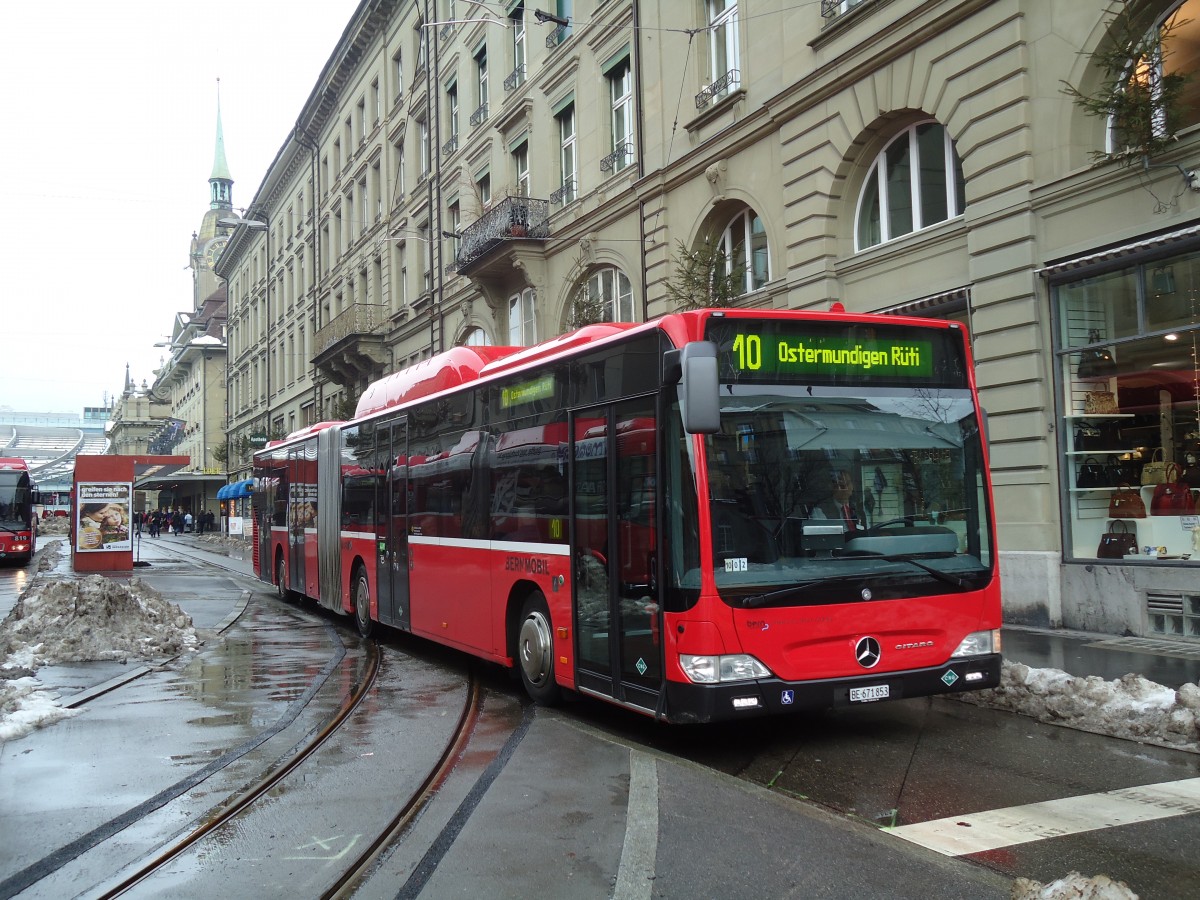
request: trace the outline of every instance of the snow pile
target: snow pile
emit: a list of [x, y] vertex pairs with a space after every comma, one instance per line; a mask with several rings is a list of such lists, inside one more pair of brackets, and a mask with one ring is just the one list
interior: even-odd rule
[[1138, 895], [1129, 889], [1123, 882], [1115, 881], [1103, 874], [1088, 878], [1077, 872], [1072, 872], [1067, 876], [1045, 885], [1030, 879], [1019, 878], [1014, 881], [1011, 896], [1012, 900], [1138, 900]]
[[124, 660], [130, 657], [168, 657], [195, 648], [198, 642], [190, 617], [135, 575], [127, 585], [98, 575], [91, 575], [78, 580], [36, 581], [17, 603], [9, 617], [0, 626], [0, 656], [25, 666], [91, 660]]
[[1040, 669], [1004, 660], [1000, 686], [992, 689], [955, 695], [961, 700], [983, 706], [1015, 712], [1044, 722], [1065, 725], [1087, 731], [1133, 740], [1160, 743], [1183, 749], [1200, 750], [1200, 684], [1185, 684], [1177, 691], [1150, 681], [1136, 673], [1108, 682], [1097, 676], [1075, 677], [1057, 669]]
[[64, 516], [49, 516], [38, 521], [38, 536], [67, 535], [70, 531], [70, 521], [68, 517]]
[[0, 625], [0, 742], [21, 736], [35, 728], [75, 714], [56, 705], [57, 694], [48, 690], [34, 677], [38, 666], [80, 661], [169, 657], [197, 648], [198, 639], [190, 617], [135, 576], [127, 585], [96, 575], [77, 580], [58, 580], [52, 583], [37, 578]]

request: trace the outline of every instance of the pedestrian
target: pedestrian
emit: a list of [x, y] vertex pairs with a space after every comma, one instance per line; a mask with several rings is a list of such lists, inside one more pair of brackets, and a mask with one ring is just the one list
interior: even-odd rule
[[160, 512], [157, 510], [153, 510], [149, 515], [149, 533], [152, 538], [156, 538], [159, 537], [160, 523]]

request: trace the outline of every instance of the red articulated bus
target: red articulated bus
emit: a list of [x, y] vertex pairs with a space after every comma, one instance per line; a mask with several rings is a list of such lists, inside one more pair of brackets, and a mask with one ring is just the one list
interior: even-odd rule
[[674, 723], [702, 722], [994, 687], [1000, 678], [1000, 587], [985, 439], [965, 330], [955, 322], [849, 314], [836, 307], [828, 313], [708, 310], [671, 314], [646, 324], [594, 324], [532, 348], [460, 347], [379, 380], [365, 391], [352, 421], [317, 424], [255, 454], [255, 563], [260, 579], [354, 618], [363, 635], [384, 624], [517, 669], [529, 695], [547, 704], [569, 689]]
[[22, 564], [29, 564], [36, 550], [35, 487], [31, 479], [27, 462], [21, 458], [0, 458], [0, 560], [15, 560]]

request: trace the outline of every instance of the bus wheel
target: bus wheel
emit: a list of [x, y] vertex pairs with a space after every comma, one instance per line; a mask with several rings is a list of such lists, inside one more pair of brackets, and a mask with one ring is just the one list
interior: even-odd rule
[[554, 653], [552, 628], [545, 598], [540, 591], [536, 591], [528, 597], [523, 605], [517, 641], [517, 654], [522, 682], [527, 693], [537, 704], [549, 706], [556, 704], [560, 698], [560, 690], [554, 679], [553, 669]]
[[354, 584], [354, 608], [356, 628], [363, 638], [369, 638], [373, 630], [373, 624], [370, 614], [370, 590], [366, 571], [361, 566], [357, 569]]
[[287, 602], [290, 598], [290, 592], [286, 585], [287, 579], [287, 571], [283, 555], [280, 552], [276, 557], [276, 564], [275, 568], [276, 576], [275, 582], [277, 595], [280, 600]]

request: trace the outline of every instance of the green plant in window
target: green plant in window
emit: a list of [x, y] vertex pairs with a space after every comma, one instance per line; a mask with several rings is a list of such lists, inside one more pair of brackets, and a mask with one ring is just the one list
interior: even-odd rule
[[674, 260], [674, 273], [665, 285], [667, 294], [677, 309], [686, 310], [731, 306], [744, 291], [745, 265], [730, 266], [725, 252], [714, 240], [706, 239], [694, 248], [689, 248], [680, 240]]
[[1097, 160], [1115, 159], [1123, 165], [1144, 161], [1161, 153], [1172, 145], [1183, 122], [1183, 96], [1192, 73], [1175, 70], [1167, 63], [1177, 32], [1189, 22], [1174, 16], [1155, 28], [1145, 14], [1145, 4], [1127, 2], [1108, 23], [1107, 38], [1088, 56], [1102, 77], [1098, 86], [1092, 93], [1085, 93], [1075, 86], [1065, 82], [1064, 92], [1086, 113], [1112, 123], [1113, 151], [1095, 151], [1090, 155]]
[[567, 327], [571, 330], [606, 321], [607, 305], [601, 292], [591, 279], [578, 287], [572, 298], [567, 319]]

